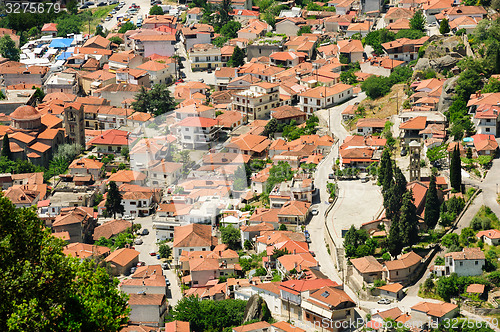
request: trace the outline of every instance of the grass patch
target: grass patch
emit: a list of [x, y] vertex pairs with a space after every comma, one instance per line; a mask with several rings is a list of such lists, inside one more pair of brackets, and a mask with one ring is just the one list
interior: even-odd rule
[[494, 212], [488, 207], [483, 205], [472, 219], [471, 222], [471, 227], [476, 231], [480, 230], [495, 229], [500, 229], [500, 222], [498, 218]]
[[92, 11], [92, 17], [95, 18], [102, 18], [106, 16], [107, 16], [108, 13], [114, 9], [117, 5], [112, 5], [108, 6], [105, 6], [90, 10]]

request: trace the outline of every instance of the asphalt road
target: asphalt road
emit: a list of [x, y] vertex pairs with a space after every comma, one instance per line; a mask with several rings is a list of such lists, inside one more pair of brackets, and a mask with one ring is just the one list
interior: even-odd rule
[[117, 21], [116, 17], [119, 15], [125, 14], [129, 8], [132, 3], [134, 3], [140, 7], [139, 12], [132, 17], [132, 21], [135, 25], [137, 22], [137, 18], [142, 15], [143, 20], [148, 13], [151, 7], [150, 0], [122, 0], [125, 4], [113, 17], [112, 19], [103, 23], [102, 24], [104, 30], [112, 31], [115, 27], [117, 25]]

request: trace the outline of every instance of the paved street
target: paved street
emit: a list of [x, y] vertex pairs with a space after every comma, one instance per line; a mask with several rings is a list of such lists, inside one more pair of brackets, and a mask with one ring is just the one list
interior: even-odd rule
[[132, 21], [135, 25], [137, 22], [137, 17], [142, 16], [143, 20], [147, 14], [148, 16], [151, 5], [150, 4], [150, 0], [122, 0], [125, 4], [113, 17], [110, 21], [105, 21], [102, 25], [104, 30], [111, 31], [116, 26], [117, 22], [116, 16], [121, 15], [126, 13], [132, 3], [134, 3], [140, 7], [138, 13], [132, 17]]
[[[149, 234], [144, 236], [137, 236], [143, 239], [143, 244], [139, 245], [134, 245], [135, 249], [140, 252], [139, 261], [142, 261], [149, 265], [161, 264], [161, 261], [156, 258], [156, 255], [152, 257], [149, 253], [153, 251], [156, 253], [158, 249], [156, 242], [155, 232], [152, 227], [152, 220], [151, 215], [147, 217], [139, 218], [134, 219], [134, 224], [140, 223], [142, 227], [141, 229], [149, 229]], [[178, 279], [175, 274], [175, 270], [168, 269], [163, 271], [164, 275], [166, 275], [171, 284], [167, 293], [167, 297], [170, 305], [174, 306], [181, 298], [182, 296]]]
[[186, 76], [183, 80], [190, 81], [198, 81], [202, 78], [205, 84], [211, 85], [215, 85], [216, 83], [214, 71], [210, 74], [205, 71], [197, 71], [193, 72], [191, 69], [191, 61], [190, 63], [184, 44], [178, 41], [177, 45], [177, 49], [178, 49], [177, 53], [182, 59], [182, 63], [184, 67], [182, 71]]

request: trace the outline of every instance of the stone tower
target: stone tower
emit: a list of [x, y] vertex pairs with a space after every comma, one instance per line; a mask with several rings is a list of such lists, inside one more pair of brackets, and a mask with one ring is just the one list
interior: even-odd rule
[[67, 104], [64, 109], [64, 122], [66, 133], [69, 143], [77, 144], [85, 148], [85, 137], [84, 114], [84, 110], [83, 105], [79, 103], [73, 102], [74, 103]]
[[410, 174], [410, 181], [420, 180], [421, 173], [420, 166], [420, 144], [416, 141], [411, 141], [409, 144], [409, 150], [410, 162], [409, 166]]

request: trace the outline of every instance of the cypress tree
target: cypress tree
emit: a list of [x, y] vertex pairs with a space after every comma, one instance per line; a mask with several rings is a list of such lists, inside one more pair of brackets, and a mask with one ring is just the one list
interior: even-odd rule
[[426, 194], [425, 210], [425, 214], [424, 219], [426, 224], [429, 229], [433, 229], [436, 225], [439, 219], [440, 211], [440, 202], [437, 193], [436, 183], [436, 179], [434, 175], [431, 175], [429, 187]]
[[7, 159], [12, 160], [12, 154], [10, 148], [10, 144], [8, 134], [7, 136], [7, 132], [4, 136], [3, 140], [3, 144], [1, 154], [2, 157], [6, 157]]
[[384, 192], [388, 191], [391, 187], [393, 180], [393, 173], [391, 157], [389, 149], [385, 149], [383, 152], [381, 159], [379, 171], [379, 181], [382, 186], [382, 191]]
[[122, 202], [122, 196], [120, 192], [118, 191], [118, 187], [114, 181], [110, 181], [105, 204], [106, 212], [108, 216], [114, 215], [112, 217], [116, 219], [116, 213], [124, 214], [124, 207], [121, 202]]
[[458, 144], [456, 144], [454, 151], [453, 149], [450, 165], [450, 179], [451, 187], [455, 190], [459, 192], [461, 191], [461, 165], [460, 154]]
[[400, 212], [399, 222], [400, 232], [400, 238], [403, 246], [407, 246], [415, 244], [418, 240], [418, 222], [415, 205], [414, 204], [413, 193], [411, 190], [406, 192], [403, 196], [402, 205]]
[[394, 171], [394, 180], [389, 190], [388, 190], [383, 194], [384, 202], [384, 207], [386, 210], [386, 217], [393, 221], [399, 217], [399, 212], [401, 208], [403, 195], [406, 190], [407, 181], [404, 175], [401, 171], [399, 167], [396, 167]]

